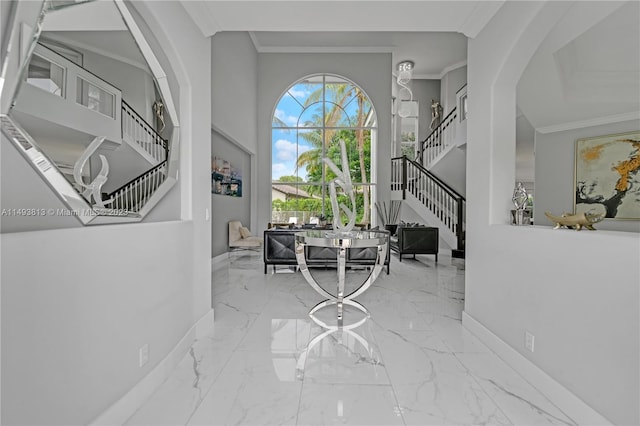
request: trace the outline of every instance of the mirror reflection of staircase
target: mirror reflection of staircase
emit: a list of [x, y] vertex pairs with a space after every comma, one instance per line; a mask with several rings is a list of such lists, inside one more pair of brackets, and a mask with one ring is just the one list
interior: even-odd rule
[[[117, 88], [88, 70], [42, 44], [37, 43], [29, 63], [26, 79], [19, 92], [10, 119], [2, 121], [8, 125], [13, 124], [14, 132], [22, 132], [25, 139], [29, 139], [69, 182], [76, 191], [83, 195], [88, 204], [99, 209], [100, 214], [109, 215], [138, 214], [167, 176], [167, 162], [169, 155], [169, 142], [129, 104], [123, 99], [124, 94]], [[99, 200], [91, 196], [88, 190], [97, 180], [101, 180]], [[95, 145], [96, 134], [103, 140]], [[106, 163], [107, 174], [103, 176]]]

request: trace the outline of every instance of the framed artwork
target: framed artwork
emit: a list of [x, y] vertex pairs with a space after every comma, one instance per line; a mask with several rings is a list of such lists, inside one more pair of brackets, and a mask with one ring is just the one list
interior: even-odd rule
[[235, 167], [232, 166], [229, 161], [214, 156], [211, 161], [211, 165], [212, 193], [237, 197], [242, 197], [242, 180], [241, 171]]
[[575, 186], [574, 209], [575, 213], [605, 213], [605, 218], [612, 219], [623, 219], [640, 220], [640, 131], [580, 139], [576, 141], [575, 164]]

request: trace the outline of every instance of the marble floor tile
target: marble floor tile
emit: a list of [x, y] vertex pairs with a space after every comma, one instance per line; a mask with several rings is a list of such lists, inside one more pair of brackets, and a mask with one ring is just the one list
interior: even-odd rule
[[429, 352], [444, 353], [448, 352], [448, 348], [444, 345], [439, 337], [432, 331], [418, 331], [406, 330], [400, 331], [379, 329], [377, 325], [376, 336], [387, 373], [393, 385], [400, 384], [421, 384], [431, 379], [434, 373], [433, 365], [429, 356]]
[[457, 353], [456, 356], [484, 390], [509, 418], [515, 424], [556, 425], [575, 425], [576, 423], [554, 405], [531, 385], [511, 368], [494, 355], [490, 353]]
[[298, 415], [298, 425], [383, 425], [388, 426], [405, 424], [396, 401], [392, 387], [388, 385], [318, 384], [309, 384], [305, 383], [302, 390]]
[[[214, 331], [195, 342], [171, 376], [126, 423], [133, 425], [339, 425], [550, 424], [576, 424], [462, 326], [461, 319], [464, 306], [464, 261], [443, 255], [437, 264], [431, 255], [400, 261], [392, 254], [390, 275], [383, 272], [369, 289], [356, 299], [369, 310], [370, 317], [350, 306], [346, 306], [342, 329], [337, 327], [336, 306], [330, 305], [309, 316], [309, 311], [324, 299], [306, 283], [299, 271], [281, 269], [264, 271], [261, 253], [244, 252], [232, 254], [212, 268], [212, 303], [215, 319]], [[337, 271], [314, 267], [313, 276], [333, 293]], [[370, 273], [365, 268], [348, 271], [350, 289], [355, 288]]]
[[444, 343], [452, 352], [475, 353], [487, 353], [492, 351], [485, 345], [475, 336], [461, 325], [461, 321], [442, 319], [437, 324], [431, 323], [434, 331], [437, 333]]
[[513, 424], [504, 413], [460, 363], [453, 353], [427, 352], [423, 362], [428, 373], [421, 375], [421, 382], [405, 384], [401, 382], [397, 383], [392, 379], [397, 398], [407, 424], [437, 424], [441, 422], [445, 424]]
[[311, 328], [311, 320], [306, 316], [301, 316], [297, 318], [278, 318], [273, 314], [263, 312], [254, 322], [238, 346], [236, 350], [253, 350], [272, 351], [275, 353], [284, 352], [300, 352], [306, 347], [309, 341]]
[[368, 322], [354, 329], [338, 329], [328, 330], [316, 325], [312, 330], [310, 344], [305, 352], [306, 360], [304, 368], [304, 379], [305, 383], [377, 385], [390, 385], [389, 380], [384, 363], [382, 362], [380, 350], [376, 343]]
[[223, 424], [290, 424], [295, 426], [302, 383], [296, 376], [297, 368], [298, 350], [288, 352], [274, 353], [270, 351], [237, 351], [229, 361], [224, 370], [215, 381], [201, 404], [190, 419], [188, 424], [210, 424], [219, 421]]

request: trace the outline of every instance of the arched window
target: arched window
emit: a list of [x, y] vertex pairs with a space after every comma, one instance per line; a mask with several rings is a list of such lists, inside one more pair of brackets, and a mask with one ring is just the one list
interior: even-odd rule
[[350, 175], [356, 193], [357, 223], [370, 224], [372, 188], [375, 184], [371, 172], [371, 148], [376, 139], [377, 121], [373, 107], [367, 95], [354, 83], [338, 76], [324, 74], [307, 77], [295, 83], [282, 95], [276, 106], [272, 122], [272, 223], [285, 223], [308, 224], [326, 220], [330, 223], [333, 217], [329, 196], [328, 185], [335, 176], [322, 160], [326, 156], [344, 171], [346, 167], [341, 164], [340, 139], [344, 140], [347, 149]]

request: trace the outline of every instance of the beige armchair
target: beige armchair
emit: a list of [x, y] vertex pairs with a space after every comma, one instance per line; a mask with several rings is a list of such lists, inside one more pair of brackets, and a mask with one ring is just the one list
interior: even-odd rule
[[240, 221], [230, 221], [228, 225], [229, 229], [228, 231], [229, 243], [228, 242], [230, 251], [234, 250], [249, 249], [256, 250], [262, 248], [263, 240], [261, 237], [253, 236], [248, 228], [244, 227]]

